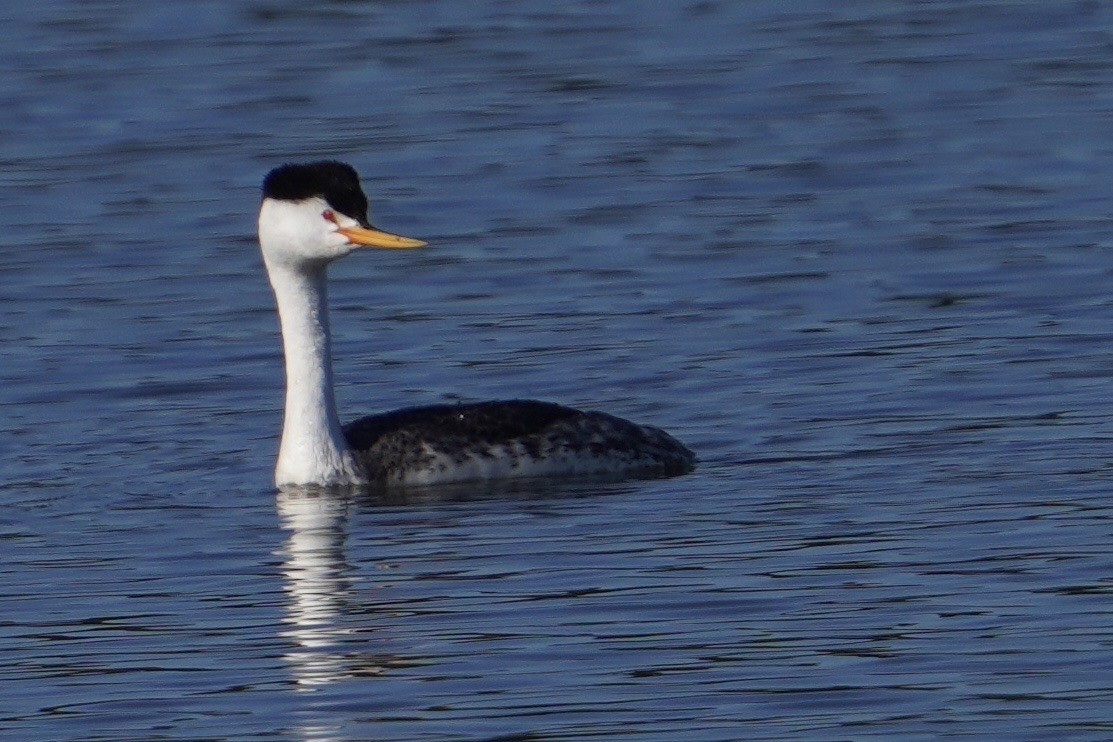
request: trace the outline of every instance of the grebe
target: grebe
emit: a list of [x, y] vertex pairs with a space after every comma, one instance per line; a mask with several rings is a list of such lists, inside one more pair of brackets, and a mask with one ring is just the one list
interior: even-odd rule
[[278, 308], [285, 357], [286, 387], [284, 422], [275, 473], [275, 485], [338, 487], [420, 485], [480, 479], [583, 474], [644, 476], [681, 474], [694, 468], [695, 455], [666, 432], [599, 412], [581, 411], [549, 402], [518, 400], [414, 407], [364, 418], [342, 427], [338, 419], [333, 389], [326, 281], [328, 264], [362, 246], [403, 249], [424, 246], [424, 242], [375, 230], [367, 220], [368, 202], [354, 168], [341, 162], [323, 161], [306, 164], [287, 164], [273, 170], [265, 177], [258, 226], [261, 250]]

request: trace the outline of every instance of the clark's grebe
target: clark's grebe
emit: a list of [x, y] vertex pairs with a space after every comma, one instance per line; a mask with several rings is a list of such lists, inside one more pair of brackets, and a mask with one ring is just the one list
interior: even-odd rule
[[664, 431], [598, 412], [586, 412], [547, 402], [520, 400], [409, 408], [361, 419], [342, 427], [337, 415], [333, 389], [326, 283], [327, 264], [361, 247], [416, 248], [426, 243], [376, 230], [367, 221], [368, 202], [353, 167], [336, 161], [278, 166], [265, 177], [258, 227], [260, 245], [279, 313], [285, 358], [286, 382], [285, 414], [275, 476], [277, 486], [363, 486], [415, 485], [468, 480], [569, 474], [670, 475], [689, 471], [696, 461], [693, 453]]

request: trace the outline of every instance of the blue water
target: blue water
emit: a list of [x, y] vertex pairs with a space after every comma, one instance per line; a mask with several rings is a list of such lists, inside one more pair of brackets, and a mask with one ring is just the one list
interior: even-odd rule
[[[51, 0], [0, 9], [0, 735], [6, 740], [296, 739], [313, 740], [846, 739], [881, 738], [1108, 739], [1113, 733], [1113, 326], [1109, 116], [1113, 106], [1113, 11], [1101, 2], [583, 2], [85, 2]], [[322, 157], [347, 159], [363, 173], [377, 225], [431, 242], [423, 252], [355, 255], [331, 270], [339, 403], [347, 418], [394, 407], [459, 399], [540, 396], [664, 426], [700, 454], [694, 475], [642, 483], [557, 482], [447, 488], [399, 497], [311, 497], [270, 487], [283, 387], [276, 318], [253, 236], [260, 178], [277, 163]]]

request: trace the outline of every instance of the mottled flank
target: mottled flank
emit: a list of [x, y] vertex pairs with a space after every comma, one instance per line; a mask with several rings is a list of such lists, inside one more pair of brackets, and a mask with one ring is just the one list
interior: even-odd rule
[[553, 403], [523, 400], [408, 408], [355, 421], [344, 428], [345, 436], [370, 481], [377, 484], [429, 484], [477, 479], [560, 475], [564, 474], [676, 475], [692, 470], [697, 460], [692, 452], [664, 431], [598, 412], [584, 412]]

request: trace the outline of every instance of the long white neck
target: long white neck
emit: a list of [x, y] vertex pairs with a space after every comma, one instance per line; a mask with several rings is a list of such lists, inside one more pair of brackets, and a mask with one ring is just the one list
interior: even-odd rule
[[286, 385], [285, 412], [282, 435], [275, 475], [276, 485], [348, 485], [363, 482], [364, 478], [347, 445], [338, 417], [334, 398], [325, 265], [309, 267], [267, 261], [268, 274], [275, 294], [280, 319], [285, 359]]

